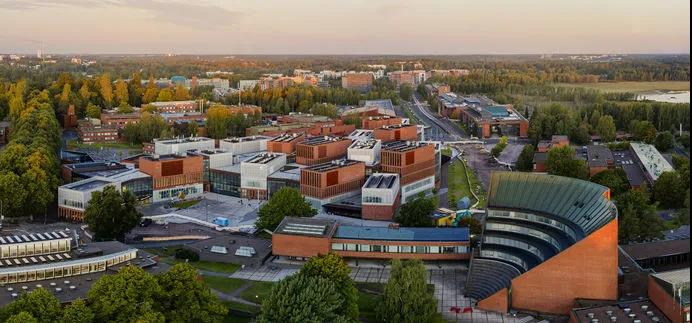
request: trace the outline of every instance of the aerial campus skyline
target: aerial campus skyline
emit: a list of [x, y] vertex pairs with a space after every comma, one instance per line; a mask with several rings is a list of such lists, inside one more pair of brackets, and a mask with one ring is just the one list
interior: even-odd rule
[[177, 54], [369, 54], [435, 55], [476, 54], [644, 53], [690, 53], [690, 2], [685, 0], [550, 1], [546, 0], [510, 1], [438, 1], [430, 3], [403, 0], [325, 2], [314, 0], [285, 2], [272, 0], [259, 2], [241, 1], [210, 1], [188, 2], [181, 1], [93, 0], [0, 0], [0, 53], [36, 53], [42, 46], [45, 53], [124, 54], [172, 53]]

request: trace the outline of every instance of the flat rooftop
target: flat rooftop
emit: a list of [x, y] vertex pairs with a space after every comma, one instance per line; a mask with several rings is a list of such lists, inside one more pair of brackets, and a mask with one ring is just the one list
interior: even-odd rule
[[275, 233], [294, 235], [299, 235], [315, 237], [331, 237], [334, 233], [337, 224], [335, 220], [308, 218], [290, 217], [285, 217], [274, 232]]
[[355, 140], [349, 147], [349, 149], [372, 149], [381, 141], [379, 140], [373, 139], [370, 139], [366, 140]]
[[[638, 300], [636, 301], [622, 302], [618, 303], [614, 302], [601, 302], [607, 304], [578, 308], [572, 310], [577, 322], [591, 323], [596, 321], [601, 322], [631, 322], [635, 319], [639, 319], [642, 322], [652, 322], [665, 323], [670, 322], [664, 314], [649, 300]], [[653, 320], [654, 316], [659, 320]]]
[[99, 187], [108, 185], [113, 183], [108, 181], [97, 179], [88, 179], [84, 180], [70, 184], [64, 185], [63, 187], [73, 190], [78, 191], [88, 191]]
[[165, 155], [145, 155], [139, 158], [142, 158], [153, 161], [162, 161], [171, 160], [184, 159], [189, 157], [191, 156], [185, 156], [174, 154], [169, 154]]
[[210, 156], [220, 154], [230, 153], [231, 152], [225, 150], [219, 149], [215, 149], [211, 150], [205, 149], [202, 150], [198, 149], [194, 149], [186, 151], [189, 154], [205, 156]]
[[340, 168], [349, 166], [363, 162], [359, 161], [344, 159], [336, 160], [314, 165], [304, 168], [306, 170], [317, 172], [324, 172], [329, 171]]
[[392, 101], [389, 99], [382, 99], [380, 100], [365, 100], [364, 105], [366, 107], [374, 106], [384, 108], [389, 110], [393, 110], [394, 109]]
[[168, 139], [164, 140], [157, 140], [154, 142], [160, 144], [171, 145], [185, 143], [203, 142], [210, 141], [214, 142], [214, 139], [203, 137], [187, 137], [185, 138]]
[[682, 254], [690, 252], [690, 239], [680, 239], [678, 240], [665, 240], [630, 244], [621, 246], [621, 248], [635, 260], [649, 259], [651, 258]]
[[127, 166], [123, 164], [115, 162], [89, 162], [85, 163], [80, 163], [70, 164], [64, 165], [74, 173], [87, 177], [94, 177], [98, 176], [103, 177], [109, 177], [130, 170]]
[[590, 166], [600, 166], [604, 167], [608, 165], [608, 161], [614, 161], [614, 157], [612, 153], [608, 147], [603, 145], [588, 145], [587, 148], [587, 156], [588, 162]]
[[353, 140], [364, 139], [369, 139], [373, 137], [373, 130], [364, 130], [358, 129], [351, 132], [347, 137]]
[[282, 156], [284, 156], [284, 154], [280, 153], [261, 153], [254, 156], [243, 161], [241, 162], [244, 163], [263, 164], [267, 164], [277, 159]]
[[315, 137], [309, 138], [298, 144], [302, 145], [306, 145], [313, 146], [343, 141], [347, 140], [351, 140], [350, 139], [342, 137], [322, 136], [319, 136]]
[[299, 140], [303, 137], [303, 133], [285, 133], [271, 139], [270, 141], [273, 142], [292, 142], [298, 140]]
[[469, 242], [469, 229], [458, 227], [443, 227], [437, 228], [429, 227], [403, 227], [399, 228], [377, 227], [355, 226], [339, 226], [333, 238], [344, 239], [369, 240], [392, 241], [422, 241]]
[[382, 150], [386, 150], [398, 152], [404, 152], [412, 150], [429, 145], [429, 143], [420, 142], [414, 141], [396, 141], [392, 142], [386, 143], [382, 145]]
[[296, 164], [295, 163], [286, 165], [279, 170], [273, 173], [268, 176], [268, 180], [274, 179], [277, 180], [287, 180], [300, 181], [300, 175], [301, 169], [305, 167], [304, 165]]
[[394, 174], [377, 173], [371, 175], [365, 183], [363, 187], [366, 188], [372, 188], [391, 189], [397, 181], [398, 175]]
[[653, 145], [643, 144], [645, 143], [631, 142], [630, 146], [632, 150], [638, 157], [642, 164], [642, 165], [651, 178], [655, 181], [664, 172], [674, 171], [672, 166], [660, 153]]
[[272, 139], [271, 137], [259, 135], [258, 135], [253, 136], [239, 137], [234, 137], [222, 139], [222, 141], [232, 143], [238, 143], [255, 141], [268, 140]]
[[391, 130], [392, 130], [410, 127], [416, 127], [416, 125], [408, 124], [397, 124], [393, 125], [384, 125], [378, 129]]
[[192, 104], [196, 104], [196, 101], [192, 100], [188, 100], [184, 101], [170, 101], [162, 102], [160, 101], [148, 103], [151, 105], [159, 107], [161, 106], [180, 105]]

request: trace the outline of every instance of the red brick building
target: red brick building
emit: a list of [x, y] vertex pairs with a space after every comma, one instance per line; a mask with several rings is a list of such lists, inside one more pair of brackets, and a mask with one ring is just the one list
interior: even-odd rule
[[416, 142], [398, 141], [384, 144], [381, 151], [380, 170], [385, 173], [395, 173], [400, 175], [401, 195], [401, 202], [405, 203], [414, 198], [420, 193], [427, 195], [431, 194], [435, 186], [436, 160], [435, 148], [432, 144]]
[[101, 124], [107, 126], [112, 126], [120, 129], [124, 128], [128, 124], [135, 124], [139, 122], [141, 118], [141, 114], [138, 112], [134, 112], [130, 113], [102, 113], [100, 117]]
[[401, 125], [403, 120], [399, 117], [381, 116], [370, 116], [362, 119], [362, 129], [374, 130], [385, 126]]
[[408, 125], [398, 124], [393, 125], [386, 125], [373, 130], [373, 137], [380, 140], [384, 143], [401, 140], [406, 141], [414, 141], [418, 140], [418, 133], [416, 125], [406, 124]]
[[678, 270], [657, 273], [649, 275], [648, 284], [648, 297], [665, 315], [671, 322], [676, 323], [690, 322], [690, 270], [688, 266], [687, 268]]
[[115, 126], [105, 125], [94, 125], [87, 121], [80, 121], [79, 123], [78, 132], [79, 140], [84, 143], [94, 143], [117, 142], [119, 139], [119, 129]]
[[161, 156], [143, 156], [139, 158], [139, 170], [147, 174], [152, 177], [153, 198], [153, 202], [157, 202], [201, 196], [203, 192], [203, 158], [200, 156], [190, 156], [165, 155]]
[[287, 257], [293, 259], [305, 259], [331, 252], [347, 258], [390, 259], [455, 260], [469, 259], [469, 228], [449, 227], [432, 228], [384, 227], [351, 226], [339, 225], [334, 221], [323, 219], [286, 217], [277, 228], [272, 236], [272, 253], [276, 256]]
[[365, 179], [365, 164], [362, 162], [343, 159], [319, 164], [301, 169], [300, 178], [300, 187], [301, 193], [315, 205], [322, 205], [330, 202], [339, 197], [356, 194], [360, 191]]
[[608, 188], [587, 181], [557, 176], [515, 172], [496, 172], [491, 175], [485, 221], [478, 253], [472, 258], [466, 285], [466, 296], [478, 301], [477, 306], [482, 309], [506, 313], [512, 309], [534, 312], [566, 315], [571, 312], [575, 299], [618, 300], [618, 229], [617, 210], [610, 198], [610, 192]]
[[175, 113], [196, 112], [194, 111], [202, 112], [202, 107], [201, 102], [193, 100], [186, 101], [178, 101], [156, 102], [152, 102], [148, 104], [155, 107], [159, 113]]
[[286, 133], [273, 138], [267, 142], [267, 151], [272, 152], [283, 153], [289, 155], [295, 153], [297, 144], [305, 139], [305, 135], [302, 133], [294, 133], [290, 134]]
[[321, 136], [310, 138], [296, 145], [296, 163], [306, 165], [313, 165], [327, 162], [345, 157], [347, 153], [347, 150], [351, 143], [351, 139], [340, 137]]
[[342, 76], [342, 87], [348, 89], [352, 89], [360, 91], [368, 91], [372, 87], [373, 81], [373, 74], [365, 72], [367, 73], [348, 73]]

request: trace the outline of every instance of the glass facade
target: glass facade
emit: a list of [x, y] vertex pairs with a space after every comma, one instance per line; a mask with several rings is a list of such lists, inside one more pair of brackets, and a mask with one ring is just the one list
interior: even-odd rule
[[138, 198], [147, 197], [151, 197], [153, 189], [151, 176], [146, 178], [141, 178], [128, 181], [122, 183], [122, 191], [128, 191]]
[[24, 243], [0, 245], [0, 259], [4, 259], [29, 256], [42, 255], [61, 252], [66, 252], [70, 250], [70, 244], [71, 238], [66, 238], [64, 239], [48, 240]]
[[530, 213], [526, 213], [513, 211], [495, 210], [488, 210], [488, 217], [507, 218], [515, 219], [539, 223], [553, 227], [562, 231], [566, 233], [575, 241], [580, 240], [576, 232], [570, 227], [562, 223], [543, 216], [538, 215]]
[[350, 251], [363, 252], [386, 253], [404, 253], [427, 254], [465, 254], [470, 252], [468, 246], [421, 246], [399, 245], [377, 245], [363, 244], [341, 243], [332, 243], [331, 249], [335, 251]]
[[267, 183], [270, 196], [275, 192], [276, 192], [282, 188], [285, 187], [296, 188], [294, 189], [300, 190], [300, 185], [299, 181], [292, 181], [274, 180], [268, 179]]
[[215, 193], [229, 196], [240, 197], [240, 174], [236, 173], [232, 173], [216, 171], [212, 170], [209, 175], [210, 191]]

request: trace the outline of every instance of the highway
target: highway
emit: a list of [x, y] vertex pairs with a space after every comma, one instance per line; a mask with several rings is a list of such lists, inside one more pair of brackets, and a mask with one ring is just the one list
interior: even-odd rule
[[452, 141], [461, 140], [464, 136], [463, 131], [458, 127], [454, 125], [448, 120], [440, 120], [436, 117], [426, 108], [422, 104], [415, 93], [412, 96], [413, 100], [412, 111], [420, 121], [421, 121], [427, 126], [432, 127], [431, 131], [444, 135], [437, 140]]

